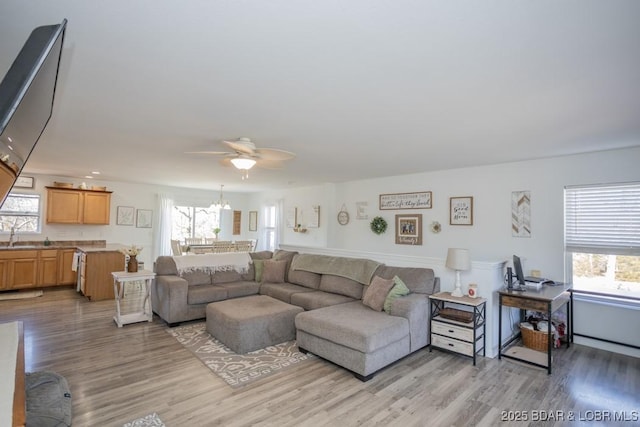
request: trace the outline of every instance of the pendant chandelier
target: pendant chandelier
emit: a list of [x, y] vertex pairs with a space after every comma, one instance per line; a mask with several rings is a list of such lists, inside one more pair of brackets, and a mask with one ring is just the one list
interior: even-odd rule
[[218, 201], [214, 201], [211, 206], [214, 208], [225, 210], [229, 210], [232, 208], [231, 207], [228, 201], [223, 200], [223, 189], [224, 185], [221, 184], [220, 197]]

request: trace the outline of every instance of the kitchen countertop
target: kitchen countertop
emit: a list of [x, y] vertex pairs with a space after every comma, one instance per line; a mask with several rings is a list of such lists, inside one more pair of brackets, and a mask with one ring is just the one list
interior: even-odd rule
[[83, 246], [85, 245], [75, 247], [80, 251], [87, 253], [102, 252], [117, 252], [123, 249], [130, 247], [126, 245], [115, 243], [110, 244], [99, 245]]
[[0, 251], [13, 250], [29, 250], [62, 249], [76, 249], [85, 252], [113, 252], [127, 247], [128, 246], [117, 243], [112, 243], [108, 244], [103, 240], [90, 240], [88, 241], [52, 241], [50, 245], [46, 246], [44, 245], [44, 241], [29, 241], [15, 242], [14, 246], [9, 247], [7, 242], [0, 242]]

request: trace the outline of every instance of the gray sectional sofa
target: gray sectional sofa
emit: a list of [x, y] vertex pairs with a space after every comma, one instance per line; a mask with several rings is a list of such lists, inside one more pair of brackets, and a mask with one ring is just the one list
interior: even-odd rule
[[[306, 254], [279, 250], [272, 253], [268, 251], [251, 253], [252, 263], [244, 274], [233, 271], [193, 271], [180, 275], [173, 257], [159, 257], [154, 266], [156, 276], [152, 293], [153, 310], [170, 325], [205, 317], [207, 305], [212, 302], [258, 294], [265, 295], [306, 310], [295, 316], [296, 338], [300, 350], [314, 354], [352, 371], [356, 377], [364, 381], [369, 379], [379, 370], [401, 358], [429, 344], [429, 295], [440, 291], [439, 280], [429, 268], [393, 267], [365, 259]], [[378, 293], [386, 293], [399, 279], [411, 293], [387, 302], [387, 309], [383, 311]]]

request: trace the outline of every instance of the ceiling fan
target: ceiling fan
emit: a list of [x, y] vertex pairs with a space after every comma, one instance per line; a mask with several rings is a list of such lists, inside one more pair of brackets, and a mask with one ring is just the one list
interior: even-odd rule
[[207, 154], [223, 156], [220, 163], [226, 166], [233, 165], [242, 172], [242, 180], [247, 179], [249, 170], [255, 165], [268, 169], [279, 169], [283, 167], [283, 162], [292, 159], [297, 155], [291, 152], [283, 150], [271, 148], [257, 148], [250, 138], [245, 137], [241, 137], [232, 141], [222, 140], [232, 151], [198, 151], [186, 152], [190, 154]]

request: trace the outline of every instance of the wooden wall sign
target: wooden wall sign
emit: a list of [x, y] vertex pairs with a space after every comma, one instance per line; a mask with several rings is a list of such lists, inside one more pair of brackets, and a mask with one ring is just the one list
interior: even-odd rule
[[425, 192], [400, 193], [388, 194], [380, 194], [379, 199], [379, 209], [382, 210], [416, 209], [432, 209], [432, 193], [430, 190]]
[[232, 234], [235, 235], [240, 235], [241, 233], [241, 211], [235, 211], [234, 209], [233, 214], [233, 229]]

